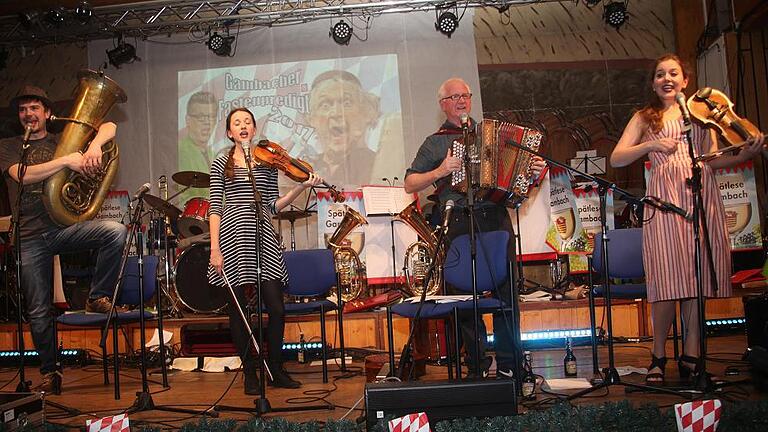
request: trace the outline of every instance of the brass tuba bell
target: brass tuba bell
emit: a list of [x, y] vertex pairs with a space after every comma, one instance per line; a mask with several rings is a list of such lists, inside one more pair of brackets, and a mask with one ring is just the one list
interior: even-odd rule
[[[52, 219], [57, 223], [64, 226], [92, 219], [100, 210], [117, 172], [118, 166], [118, 149], [116, 141], [112, 140], [102, 145], [102, 168], [96, 176], [92, 177], [64, 168], [46, 180], [44, 187], [43, 201]], [[58, 141], [54, 158], [85, 150], [109, 111], [116, 102], [124, 102], [128, 99], [120, 86], [102, 73], [84, 69], [78, 73], [79, 85], [71, 113], [68, 118], [54, 118], [50, 119], [67, 121]]]
[[437, 240], [434, 232], [417, 206], [417, 201], [413, 201], [394, 218], [404, 222], [416, 231], [419, 240], [411, 244], [406, 250], [404, 266], [406, 285], [405, 289], [411, 296], [420, 296], [424, 290], [428, 270], [432, 262], [432, 257], [437, 256], [433, 275], [426, 289], [428, 295], [434, 295], [439, 291], [442, 284], [442, 266], [445, 256], [442, 248], [436, 256]]
[[367, 278], [364, 266], [360, 260], [358, 253], [351, 247], [343, 244], [343, 241], [351, 231], [361, 225], [369, 224], [365, 217], [347, 205], [344, 205], [345, 213], [339, 225], [332, 235], [328, 240], [328, 246], [334, 251], [334, 260], [341, 288], [341, 299], [344, 303], [355, 299], [367, 290]]

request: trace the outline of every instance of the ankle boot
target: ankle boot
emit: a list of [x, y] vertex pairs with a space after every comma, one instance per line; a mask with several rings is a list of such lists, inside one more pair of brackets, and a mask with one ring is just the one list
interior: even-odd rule
[[281, 365], [277, 365], [270, 368], [273, 378], [269, 385], [275, 387], [293, 389], [301, 387], [301, 383], [291, 378]]
[[260, 395], [260, 381], [258, 376], [258, 372], [256, 368], [243, 368], [244, 386], [244, 393], [247, 395]]

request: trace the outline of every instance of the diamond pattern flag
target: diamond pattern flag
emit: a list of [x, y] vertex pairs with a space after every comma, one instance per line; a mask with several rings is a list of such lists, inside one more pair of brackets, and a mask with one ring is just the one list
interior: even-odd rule
[[95, 420], [87, 420], [86, 425], [88, 432], [130, 432], [129, 419], [126, 414], [120, 414], [118, 415]]
[[405, 416], [391, 420], [388, 423], [389, 432], [431, 432], [428, 419], [426, 413], [421, 412], [419, 413], [409, 414]]
[[678, 429], [678, 432], [715, 432], [720, 419], [722, 405], [720, 400], [705, 400], [689, 402], [674, 405]]

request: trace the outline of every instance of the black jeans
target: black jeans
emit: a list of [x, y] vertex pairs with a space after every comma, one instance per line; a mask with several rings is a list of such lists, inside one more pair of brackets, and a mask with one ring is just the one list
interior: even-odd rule
[[[270, 281], [263, 281], [261, 285], [262, 301], [269, 315], [269, 324], [267, 328], [266, 335], [268, 346], [268, 361], [271, 367], [282, 367], [282, 354], [283, 336], [285, 325], [285, 310], [283, 298], [283, 285], [281, 281], [272, 280]], [[232, 338], [241, 358], [244, 369], [254, 370], [257, 365], [256, 360], [253, 356], [249, 333], [236, 308], [231, 303], [227, 308]], [[246, 314], [250, 298], [245, 294], [255, 291], [256, 287], [252, 285], [242, 285], [234, 288], [238, 301]], [[252, 323], [251, 325], [257, 339], [258, 323]], [[253, 311], [258, 308], [254, 294]]]
[[[494, 334], [494, 340], [498, 370], [509, 370], [514, 368], [514, 341], [513, 332], [519, 330], [512, 328], [512, 314], [498, 311], [493, 314]], [[506, 208], [502, 206], [490, 206], [475, 209], [475, 232], [484, 232], [500, 230], [512, 232], [511, 222]], [[460, 336], [463, 342], [470, 368], [475, 364], [474, 354], [475, 350], [473, 342], [477, 339], [474, 334], [474, 318], [471, 312], [459, 315]], [[470, 228], [469, 211], [465, 208], [459, 207], [454, 210], [447, 235], [449, 242], [461, 235], [468, 234]], [[480, 345], [480, 357], [484, 357], [487, 350], [487, 342], [486, 337], [487, 331], [484, 321], [480, 317], [478, 326]], [[498, 288], [494, 295], [509, 305], [509, 280]], [[510, 245], [507, 253], [514, 253], [513, 236], [510, 236]], [[447, 285], [448, 294], [454, 294], [458, 291], [449, 285]], [[478, 267], [478, 272], [487, 271]]]

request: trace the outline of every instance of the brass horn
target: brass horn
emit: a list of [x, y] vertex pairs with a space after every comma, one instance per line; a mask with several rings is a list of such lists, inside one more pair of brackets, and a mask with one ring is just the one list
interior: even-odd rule
[[[99, 212], [114, 179], [117, 173], [119, 154], [116, 142], [112, 140], [102, 146], [102, 166], [98, 175], [91, 177], [64, 168], [45, 181], [43, 201], [52, 219], [57, 223], [64, 226], [92, 219]], [[84, 151], [113, 105], [117, 102], [123, 103], [128, 99], [120, 86], [102, 73], [84, 69], [78, 73], [79, 84], [74, 104], [69, 117], [51, 119], [67, 121], [58, 141], [54, 158]]]
[[368, 224], [367, 219], [349, 206], [344, 205], [345, 213], [339, 225], [328, 241], [328, 245], [334, 252], [334, 260], [341, 288], [341, 300], [347, 302], [355, 299], [367, 290], [367, 282], [365, 268], [361, 261], [357, 252], [351, 247], [343, 244], [343, 241], [351, 231], [361, 225]]
[[439, 291], [442, 284], [442, 264], [444, 260], [444, 252], [442, 248], [436, 256], [437, 239], [433, 230], [427, 222], [423, 214], [417, 207], [417, 201], [414, 201], [394, 217], [404, 222], [416, 231], [419, 240], [411, 244], [406, 250], [404, 266], [406, 282], [406, 291], [413, 296], [420, 296], [425, 289], [424, 285], [433, 256], [437, 257], [433, 275], [426, 289], [428, 295], [434, 295]]

